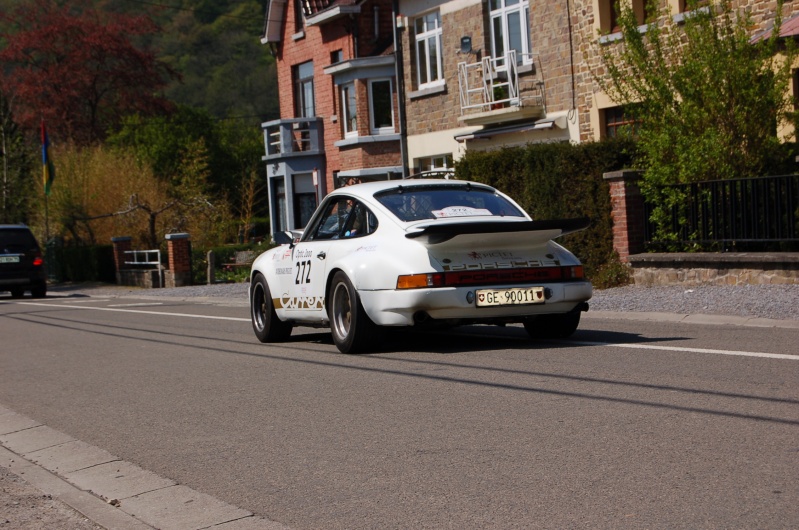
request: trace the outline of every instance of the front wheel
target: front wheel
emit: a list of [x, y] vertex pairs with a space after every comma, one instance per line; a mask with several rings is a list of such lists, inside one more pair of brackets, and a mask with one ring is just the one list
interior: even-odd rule
[[524, 326], [531, 338], [541, 338], [545, 339], [558, 338], [568, 338], [576, 331], [579, 325], [581, 314], [580, 310], [560, 315], [543, 315], [524, 322]]
[[257, 274], [252, 283], [250, 300], [252, 325], [256, 336], [262, 342], [279, 342], [288, 338], [292, 331], [292, 324], [288, 322], [284, 322], [279, 319], [275, 311], [271, 294], [265, 279], [262, 274]]
[[378, 342], [380, 338], [380, 328], [369, 317], [364, 310], [357, 292], [346, 274], [340, 271], [333, 276], [328, 299], [328, 313], [333, 340], [339, 350], [343, 353], [361, 353], [372, 349]]

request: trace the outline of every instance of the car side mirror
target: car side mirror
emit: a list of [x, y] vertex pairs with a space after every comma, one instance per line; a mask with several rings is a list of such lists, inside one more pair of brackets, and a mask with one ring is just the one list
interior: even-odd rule
[[292, 236], [291, 232], [287, 231], [283, 231], [281, 232], [277, 232], [273, 235], [273, 239], [276, 244], [280, 245], [284, 245], [288, 244], [293, 246], [294, 241], [294, 237]]

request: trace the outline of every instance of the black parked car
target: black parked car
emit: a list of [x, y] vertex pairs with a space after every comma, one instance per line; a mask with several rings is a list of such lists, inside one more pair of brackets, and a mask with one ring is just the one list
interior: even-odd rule
[[0, 292], [9, 291], [14, 298], [22, 297], [25, 291], [30, 291], [34, 298], [41, 298], [46, 296], [47, 289], [46, 278], [46, 272], [42, 253], [38, 243], [29, 228], [24, 225], [0, 225]]

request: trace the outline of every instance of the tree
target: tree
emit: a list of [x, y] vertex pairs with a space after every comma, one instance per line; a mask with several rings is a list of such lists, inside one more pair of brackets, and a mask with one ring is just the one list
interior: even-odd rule
[[136, 46], [133, 39], [158, 31], [149, 16], [136, 16], [99, 12], [93, 8], [90, 0], [66, 3], [63, 7], [49, 0], [33, 0], [21, 4], [9, 12], [0, 13], [0, 20], [6, 29], [1, 35], [6, 45], [0, 52], [0, 61], [6, 66], [0, 74], [0, 84], [7, 93], [14, 95], [14, 110], [21, 126], [32, 131], [44, 118], [53, 137], [85, 144], [104, 138], [107, 130], [117, 125], [123, 116], [134, 113], [148, 114], [167, 110], [170, 104], [157, 94], [176, 73], [156, 58], [153, 52]]
[[708, 7], [687, 11], [683, 25], [678, 25], [665, 10], [658, 12], [656, 2], [650, 2], [648, 11], [657, 14], [642, 32], [630, 6], [621, 1], [620, 21], [622, 41], [611, 44], [599, 44], [606, 74], [597, 80], [611, 98], [632, 113], [637, 123], [635, 132], [643, 155], [644, 193], [651, 194], [655, 186], [695, 181], [760, 176], [772, 169], [775, 162], [784, 159], [776, 128], [792, 118], [788, 87], [795, 53], [790, 41], [786, 47], [779, 39], [782, 1], [778, 2], [774, 27], [770, 37], [753, 42], [749, 31], [752, 26], [748, 13], [743, 10], [733, 11], [729, 0], [723, 0]]
[[35, 195], [35, 182], [30, 177], [35, 164], [33, 154], [25, 142], [11, 112], [8, 99], [0, 91], [0, 165], [2, 195], [0, 209], [0, 223], [29, 223], [30, 201]]
[[[124, 120], [121, 128], [107, 139], [111, 145], [133, 150], [139, 158], [152, 166], [156, 174], [163, 179], [172, 180], [174, 185], [181, 171], [180, 164], [198, 141], [202, 141], [207, 158], [208, 172], [206, 180], [211, 196], [227, 197], [231, 204], [237, 205], [241, 203], [244, 188], [253, 172], [263, 175], [261, 159], [263, 152], [263, 140], [260, 128], [237, 120], [215, 120], [206, 111], [180, 106], [172, 115], [151, 117], [130, 116]], [[255, 203], [256, 215], [266, 211], [266, 203]]]

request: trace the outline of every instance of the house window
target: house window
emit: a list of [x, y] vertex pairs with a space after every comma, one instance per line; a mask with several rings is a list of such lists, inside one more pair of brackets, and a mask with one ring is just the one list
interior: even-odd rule
[[294, 5], [294, 13], [295, 23], [294, 25], [295, 29], [295, 33], [302, 31], [304, 27], [304, 15], [301, 0], [295, 0]]
[[618, 136], [623, 133], [631, 133], [635, 134], [637, 127], [637, 123], [629, 110], [622, 107], [612, 107], [604, 110], [605, 126], [605, 137], [609, 138]]
[[310, 172], [305, 174], [298, 174], [293, 176], [293, 198], [294, 226], [298, 228], [305, 227], [309, 221], [317, 206], [316, 191], [313, 182], [313, 176]]
[[293, 67], [294, 89], [295, 113], [296, 117], [315, 117], [314, 89], [313, 68], [313, 61], [309, 61]]
[[453, 167], [453, 158], [451, 154], [444, 155], [441, 155], [417, 159], [417, 166], [421, 172], [436, 170], [448, 169]]
[[358, 135], [357, 126], [357, 113], [356, 98], [355, 83], [352, 82], [342, 85], [340, 90], [341, 96], [341, 110], [343, 125], [344, 137], [354, 137]]
[[[599, 0], [599, 28], [602, 33], [619, 33], [621, 29], [619, 21], [620, 14], [619, 9], [626, 9], [617, 0]], [[631, 8], [635, 16], [636, 22], [639, 26], [645, 24], [649, 15], [648, 0], [623, 0], [625, 6]], [[681, 1], [680, 5], [684, 7], [684, 2]], [[684, 8], [680, 8], [681, 13]]]
[[394, 134], [393, 98], [393, 85], [391, 79], [378, 79], [369, 81], [369, 98], [370, 124], [371, 134], [375, 135], [384, 134]]
[[492, 50], [493, 58], [503, 58], [509, 50], [516, 50], [517, 64], [533, 62], [530, 53], [530, 43], [529, 4], [527, 0], [490, 0], [490, 7]]
[[415, 22], [415, 30], [417, 65], [417, 78], [419, 87], [438, 82], [443, 82], [442, 47], [442, 31], [439, 11], [417, 18]]

